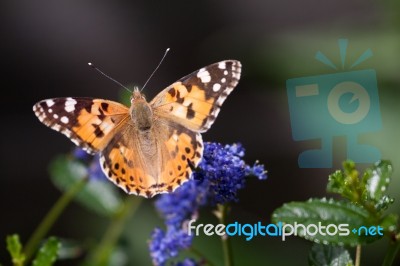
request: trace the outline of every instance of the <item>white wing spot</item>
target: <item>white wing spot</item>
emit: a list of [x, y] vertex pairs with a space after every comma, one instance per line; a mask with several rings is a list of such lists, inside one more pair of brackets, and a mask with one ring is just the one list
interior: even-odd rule
[[54, 114], [53, 117], [54, 119], [58, 119], [60, 117], [56, 114]]
[[67, 124], [69, 121], [68, 117], [64, 116], [62, 117], [60, 118], [62, 119], [60, 119], [62, 123]]
[[218, 92], [220, 90], [221, 86], [219, 83], [215, 83], [213, 86], [213, 90], [214, 92]]
[[224, 71], [224, 75], [228, 75], [229, 72], [226, 70]]
[[200, 78], [203, 83], [207, 83], [211, 81], [211, 77], [209, 72], [203, 69], [202, 69], [197, 73], [197, 77]]
[[77, 102], [75, 99], [71, 98], [67, 98], [65, 104], [65, 111], [70, 112], [74, 111], [75, 110], [75, 106]]
[[217, 105], [220, 106], [221, 106], [226, 98], [227, 97], [222, 97], [218, 98], [218, 100], [216, 102]]
[[57, 131], [61, 131], [61, 126], [57, 124], [55, 125], [53, 125], [52, 128]]
[[226, 65], [225, 62], [221, 62], [218, 64], [218, 68], [221, 69], [226, 69]]
[[226, 78], [222, 78], [221, 81], [221, 83], [225, 83], [226, 82]]
[[50, 108], [49, 110], [48, 108], [48, 112], [51, 113], [54, 111]]
[[66, 105], [69, 104], [67, 105], [72, 104], [74, 105], [78, 102], [76, 100], [70, 97], [66, 98]]
[[70, 112], [74, 111], [75, 109], [74, 105], [69, 105], [65, 107], [65, 111]]
[[238, 81], [240, 78], [240, 73], [234, 72], [232, 74], [233, 78], [237, 79]]
[[46, 99], [46, 103], [48, 107], [50, 107], [54, 105], [56, 103], [51, 99], [47, 100]]
[[[80, 141], [77, 139], [75, 139], [71, 138], [71, 140], [75, 145], [79, 146], [80, 145]], [[82, 149], [86, 151], [87, 151], [87, 149], [83, 147]]]

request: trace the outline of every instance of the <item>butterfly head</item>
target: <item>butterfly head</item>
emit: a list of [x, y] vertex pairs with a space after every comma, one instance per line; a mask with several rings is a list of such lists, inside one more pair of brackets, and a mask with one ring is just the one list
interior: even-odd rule
[[135, 103], [133, 102], [142, 101], [146, 101], [144, 94], [142, 94], [137, 86], [136, 87], [135, 85], [134, 90], [131, 97], [131, 104]]

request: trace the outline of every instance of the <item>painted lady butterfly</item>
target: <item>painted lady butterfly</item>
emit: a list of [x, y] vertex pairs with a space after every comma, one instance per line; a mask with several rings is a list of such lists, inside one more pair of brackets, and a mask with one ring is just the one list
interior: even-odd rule
[[59, 98], [43, 100], [34, 105], [33, 110], [41, 122], [71, 139], [77, 145], [92, 154], [100, 152], [100, 164], [106, 176], [113, 182], [127, 193], [150, 197], [160, 193], [171, 192], [189, 179], [193, 170], [199, 163], [202, 157], [203, 147], [202, 137], [200, 133], [208, 130], [215, 120], [224, 101], [238, 83], [241, 72], [241, 63], [234, 60], [228, 60], [210, 65], [182, 78], [162, 91], [149, 103], [136, 87], [131, 97], [131, 107], [129, 108], [119, 103], [107, 100], [87, 98]]

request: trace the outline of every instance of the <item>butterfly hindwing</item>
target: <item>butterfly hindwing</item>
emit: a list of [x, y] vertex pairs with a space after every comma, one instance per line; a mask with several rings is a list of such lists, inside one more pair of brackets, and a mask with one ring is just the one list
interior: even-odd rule
[[86, 98], [70, 98], [57, 98], [44, 100], [35, 104], [33, 108], [34, 112], [41, 122], [53, 129], [60, 132], [70, 138], [74, 143], [92, 154], [102, 150], [107, 144], [112, 136], [111, 132], [117, 129], [125, 119], [129, 118], [128, 109], [127, 107], [119, 103], [107, 100]]
[[241, 72], [241, 66], [240, 62], [233, 60], [228, 60], [213, 64], [192, 73], [182, 78], [165, 89], [156, 96], [150, 103], [153, 106], [155, 114], [163, 117], [167, 117], [172, 120], [183, 125], [189, 129], [198, 132], [204, 132], [209, 129], [215, 120], [220, 110], [221, 106], [227, 97], [232, 91], [237, 84], [239, 80]]
[[178, 187], [189, 179], [191, 175], [193, 167], [197, 166], [202, 156], [203, 146], [201, 135], [185, 128], [183, 126], [165, 123], [165, 121], [158, 121], [148, 133], [142, 134], [135, 130], [133, 124], [129, 123], [118, 131], [105, 149], [101, 152], [100, 163], [105, 174], [111, 181], [128, 193], [143, 196], [148, 198], [160, 193], [172, 192]]

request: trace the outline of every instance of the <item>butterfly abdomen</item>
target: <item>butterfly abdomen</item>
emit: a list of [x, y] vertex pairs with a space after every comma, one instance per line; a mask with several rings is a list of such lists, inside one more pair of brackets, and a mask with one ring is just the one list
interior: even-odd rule
[[152, 110], [150, 106], [146, 101], [142, 100], [137, 100], [139, 101], [133, 101], [130, 112], [132, 120], [139, 131], [146, 131], [150, 130], [153, 124], [153, 114]]

